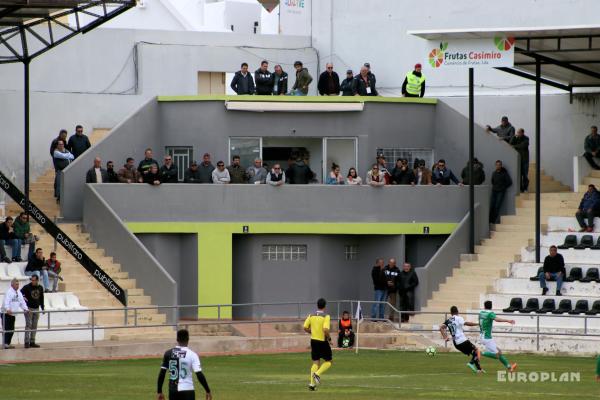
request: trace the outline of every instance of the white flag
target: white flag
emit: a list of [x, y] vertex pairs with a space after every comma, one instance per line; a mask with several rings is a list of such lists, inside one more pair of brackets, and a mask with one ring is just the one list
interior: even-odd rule
[[363, 316], [361, 306], [361, 302], [359, 301], [357, 305], [356, 313], [355, 314], [355, 318], [359, 323], [363, 321]]

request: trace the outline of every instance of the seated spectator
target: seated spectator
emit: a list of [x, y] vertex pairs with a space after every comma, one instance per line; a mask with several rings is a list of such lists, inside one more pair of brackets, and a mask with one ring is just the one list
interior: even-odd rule
[[132, 183], [143, 182], [138, 171], [134, 167], [134, 159], [130, 157], [126, 159], [126, 164], [119, 170], [118, 175], [118, 179], [120, 183]]
[[353, 72], [350, 68], [346, 74], [346, 78], [342, 81], [340, 85], [340, 89], [342, 93], [342, 96], [353, 96], [353, 92], [354, 80]]
[[38, 237], [32, 234], [29, 222], [29, 217], [26, 212], [21, 212], [19, 216], [14, 223], [14, 231], [16, 239], [18, 239], [21, 245], [29, 245], [28, 254], [28, 259], [32, 258], [34, 254], [35, 244], [38, 240]]
[[254, 161], [254, 165], [247, 168], [246, 173], [247, 178], [248, 176], [248, 183], [253, 184], [263, 184], [266, 182], [267, 174], [268, 174], [267, 170], [263, 167], [261, 158], [256, 158]]
[[199, 165], [198, 169], [200, 174], [200, 179], [199, 183], [213, 183], [212, 178], [212, 173], [215, 169], [211, 162], [211, 157], [209, 153], [205, 153], [203, 156], [203, 162]]
[[548, 289], [546, 285], [546, 280], [555, 279], [557, 283], [556, 296], [562, 296], [561, 291], [563, 280], [566, 274], [564, 259], [562, 255], [558, 253], [557, 248], [554, 244], [549, 250], [549, 255], [544, 258], [543, 269], [539, 274], [540, 287], [542, 288], [542, 295], [546, 295]]
[[[600, 193], [596, 189], [594, 185], [590, 184], [580, 203], [576, 214], [576, 218], [580, 226], [580, 232], [593, 232], [594, 228], [594, 218], [600, 215]], [[586, 217], [587, 219], [587, 225], [586, 222]]]
[[42, 270], [42, 274], [43, 280], [48, 286], [44, 287], [49, 287], [49, 277], [53, 278], [53, 284], [51, 292], [57, 292], [58, 286], [58, 280], [62, 281], [63, 277], [59, 275], [61, 271], [61, 263], [57, 259], [56, 252], [51, 252], [50, 256]]
[[395, 185], [415, 185], [415, 176], [413, 170], [409, 168], [408, 164], [408, 160], [401, 158], [396, 161], [396, 165], [392, 171], [391, 176], [391, 183]]
[[73, 154], [66, 149], [64, 142], [59, 140], [57, 143], [57, 147], [53, 155], [53, 161], [55, 169], [55, 196], [58, 203], [60, 200], [60, 174], [75, 158]]
[[306, 96], [309, 90], [309, 86], [313, 79], [308, 70], [308, 69], [303, 67], [303, 63], [301, 61], [297, 61], [294, 63], [294, 67], [296, 70], [296, 80], [292, 88], [291, 94], [297, 96]]
[[338, 96], [340, 91], [340, 83], [338, 74], [333, 70], [333, 63], [326, 63], [326, 69], [320, 76], [318, 82], [318, 91], [320, 95], [325, 96]]
[[160, 185], [162, 182], [161, 178], [162, 178], [161, 174], [156, 164], [152, 164], [149, 169], [143, 177], [142, 179], [142, 183], [145, 183], [156, 186]]
[[512, 180], [507, 170], [504, 168], [501, 160], [497, 160], [495, 164], [495, 170], [493, 173], [491, 178], [492, 190], [489, 214], [489, 223], [496, 224], [500, 216], [501, 209], [507, 189], [512, 185]]
[[300, 154], [298, 154], [294, 163], [288, 168], [288, 172], [286, 173], [289, 184], [309, 184], [315, 177], [314, 173], [306, 163]]
[[425, 160], [415, 159], [415, 167], [414, 171], [415, 179], [415, 185], [432, 185], [432, 172], [426, 167]]
[[159, 164], [157, 160], [153, 159], [153, 152], [151, 148], [147, 148], [145, 151], [145, 156], [143, 160], [139, 162], [138, 168], [137, 170], [140, 175], [140, 177], [143, 181], [143, 178], [149, 170], [152, 164], [153, 165], [154, 164], [158, 166]]
[[229, 166], [227, 168], [230, 178], [230, 183], [241, 184], [245, 183], [248, 181], [246, 172], [240, 164], [240, 156], [234, 155], [232, 159], [232, 164]]
[[444, 159], [440, 159], [437, 164], [432, 173], [432, 183], [436, 185], [450, 185], [450, 182], [453, 182], [458, 185], [462, 186], [462, 182], [461, 184], [456, 177], [450, 169], [446, 168], [446, 164]]
[[331, 171], [330, 172], [328, 177], [326, 181], [326, 184], [331, 185], [341, 185], [345, 183], [345, 178], [341, 175], [340, 171], [340, 167], [336, 163], [332, 163]]
[[354, 344], [355, 336], [352, 326], [352, 322], [348, 311], [343, 311], [342, 317], [339, 321], [338, 328], [338, 348], [352, 348]]
[[112, 161], [108, 161], [106, 165], [106, 167], [107, 179], [109, 183], [117, 183], [119, 182], [118, 178], [118, 174], [114, 171], [114, 162]]
[[255, 92], [255, 88], [254, 81], [252, 75], [248, 71], [248, 64], [244, 62], [241, 65], [241, 69], [235, 73], [234, 77], [231, 82], [230, 86], [235, 93], [239, 95], [253, 95]]
[[377, 164], [373, 164], [372, 168], [368, 171], [366, 179], [366, 183], [371, 186], [376, 187], [381, 187], [385, 185], [385, 178], [384, 176], [379, 169], [379, 165]]
[[217, 168], [212, 171], [212, 179], [213, 183], [218, 184], [229, 184], [231, 180], [229, 172], [225, 167], [223, 161], [218, 161], [217, 164]]
[[[30, 258], [27, 263], [24, 273], [26, 276], [30, 276], [35, 275], [40, 279], [41, 279], [43, 267], [45, 266], [45, 260], [43, 256], [43, 251], [40, 247], [35, 250], [35, 256]], [[46, 290], [47, 288], [45, 285], [44, 287]]]
[[353, 167], [349, 169], [346, 180], [347, 184], [352, 185], [361, 185], [362, 183], [362, 178], [358, 175], [357, 170]]
[[178, 176], [178, 170], [177, 166], [173, 164], [172, 160], [172, 156], [168, 155], [164, 157], [164, 164], [160, 168], [159, 172], [160, 176], [161, 183], [179, 183]]
[[184, 179], [184, 183], [201, 183], [201, 174], [199, 170], [197, 162], [194, 159], [190, 165], [190, 166], [186, 172], [185, 170]]
[[266, 178], [266, 183], [272, 186], [281, 186], [285, 184], [286, 178], [285, 174], [282, 170], [280, 164], [275, 164], [273, 168], [268, 174]]
[[[484, 183], [485, 179], [485, 173], [483, 168], [483, 164], [476, 158], [473, 159], [473, 185], [480, 185]], [[470, 185], [469, 174], [469, 161], [463, 169], [461, 173], [462, 183], [465, 185]]]
[[600, 158], [600, 135], [598, 134], [598, 130], [596, 126], [591, 126], [590, 130], [590, 134], [585, 138], [584, 145], [584, 156], [588, 162], [591, 167], [596, 170], [600, 170], [600, 166], [594, 161], [594, 158]]
[[493, 129], [490, 125], [486, 125], [486, 131], [489, 133], [494, 133], [498, 138], [503, 140], [509, 142], [511, 138], [515, 135], [515, 129], [509, 121], [507, 116], [502, 116], [500, 125]]
[[369, 75], [368, 67], [364, 66], [360, 68], [360, 73], [354, 78], [353, 87], [353, 96], [377, 96], [378, 94], [375, 85], [375, 80], [373, 79], [373, 75]]
[[[21, 245], [19, 241], [15, 236], [13, 222], [14, 224], [13, 217], [7, 216], [4, 222], [0, 226], [0, 254], [2, 262], [9, 263], [13, 261], [19, 262], [22, 261], [21, 256]], [[8, 258], [5, 249], [5, 245], [9, 245], [12, 250], [12, 258]]]
[[385, 184], [387, 185], [391, 184], [391, 175], [387, 167], [387, 164], [386, 159], [383, 153], [379, 153], [377, 156], [377, 160], [376, 160], [379, 167], [379, 172], [384, 175], [383, 176], [385, 180]]
[[108, 175], [106, 170], [102, 167], [102, 163], [101, 158], [97, 157], [94, 159], [94, 163], [93, 167], [88, 170], [86, 174], [86, 183], [108, 183]]
[[83, 128], [81, 125], [77, 125], [75, 129], [75, 134], [70, 137], [67, 143], [66, 148], [72, 153], [75, 158], [77, 158], [87, 150], [91, 147], [91, 144], [88, 137], [83, 133]]
[[288, 74], [282, 70], [281, 65], [275, 65], [274, 70], [275, 71], [273, 75], [274, 82], [273, 89], [273, 95], [286, 95], [288, 90]]

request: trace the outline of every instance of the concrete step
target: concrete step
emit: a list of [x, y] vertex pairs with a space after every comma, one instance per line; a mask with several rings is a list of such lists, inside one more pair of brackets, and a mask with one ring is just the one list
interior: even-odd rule
[[[581, 193], [571, 192], [559, 192], [555, 193], [542, 193], [541, 198], [542, 202], [549, 200], [560, 200], [573, 201], [577, 201], [581, 199], [582, 195]], [[535, 200], [535, 193], [523, 193], [519, 196], [521, 196], [526, 200]]]
[[477, 254], [477, 261], [488, 262], [497, 262], [495, 261], [509, 262], [520, 261], [520, 259], [518, 255], [514, 254]]
[[[548, 218], [552, 216], [573, 216], [578, 209], [562, 208], [556, 208], [542, 207], [540, 211], [541, 211], [541, 218]], [[535, 217], [535, 208], [516, 208], [516, 214], [518, 217], [533, 218]]]
[[482, 246], [486, 247], [491, 246], [495, 246], [508, 248], [512, 248], [516, 247], [519, 248], [523, 246], [528, 244], [532, 239], [528, 237], [525, 238], [521, 237], [510, 237], [500, 238], [495, 237], [490, 239], [484, 239], [482, 242]]
[[461, 269], [468, 270], [472, 268], [483, 269], [489, 269], [498, 270], [506, 267], [507, 263], [504, 261], [491, 261], [493, 262], [487, 261], [488, 262], [480, 261], [461, 261], [460, 265]]
[[517, 254], [520, 248], [525, 244], [521, 243], [521, 246], [509, 244], [505, 246], [495, 245], [483, 245], [475, 246], [475, 252], [478, 254], [499, 254], [504, 255]]

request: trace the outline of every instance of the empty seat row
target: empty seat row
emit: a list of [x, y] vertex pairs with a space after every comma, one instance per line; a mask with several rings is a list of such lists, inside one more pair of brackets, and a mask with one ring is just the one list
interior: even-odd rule
[[558, 314], [578, 314], [595, 315], [600, 314], [600, 300], [595, 300], [590, 310], [588, 300], [578, 300], [575, 305], [575, 308], [572, 308], [572, 304], [570, 299], [562, 299], [557, 308], [554, 299], [545, 299], [541, 307], [540, 308], [538, 298], [529, 298], [526, 303], [525, 307], [523, 307], [523, 300], [520, 298], [512, 298], [509, 307], [502, 310], [507, 313], [512, 312], [529, 313], [533, 312], [541, 314], [547, 313]]
[[[571, 268], [568, 276], [564, 280], [567, 282], [573, 282], [577, 281], [586, 283], [591, 282], [600, 282], [600, 274], [598, 268], [589, 268], [586, 273], [584, 278], [581, 267], [574, 267]], [[536, 276], [529, 277], [531, 281], [539, 281], [539, 276], [543, 271], [543, 267], [539, 267]], [[553, 278], [548, 280], [554, 281]]]
[[588, 248], [596, 250], [596, 249], [600, 249], [600, 236], [594, 245], [594, 240], [592, 235], [583, 235], [578, 245], [577, 240], [577, 235], [566, 235], [565, 239], [563, 244], [558, 246], [557, 245], [558, 249], [584, 249]]

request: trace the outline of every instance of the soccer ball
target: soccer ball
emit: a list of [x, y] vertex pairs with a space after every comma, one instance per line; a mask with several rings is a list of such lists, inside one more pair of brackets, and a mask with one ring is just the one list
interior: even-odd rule
[[436, 348], [432, 346], [428, 346], [425, 351], [428, 356], [435, 356], [436, 354]]

